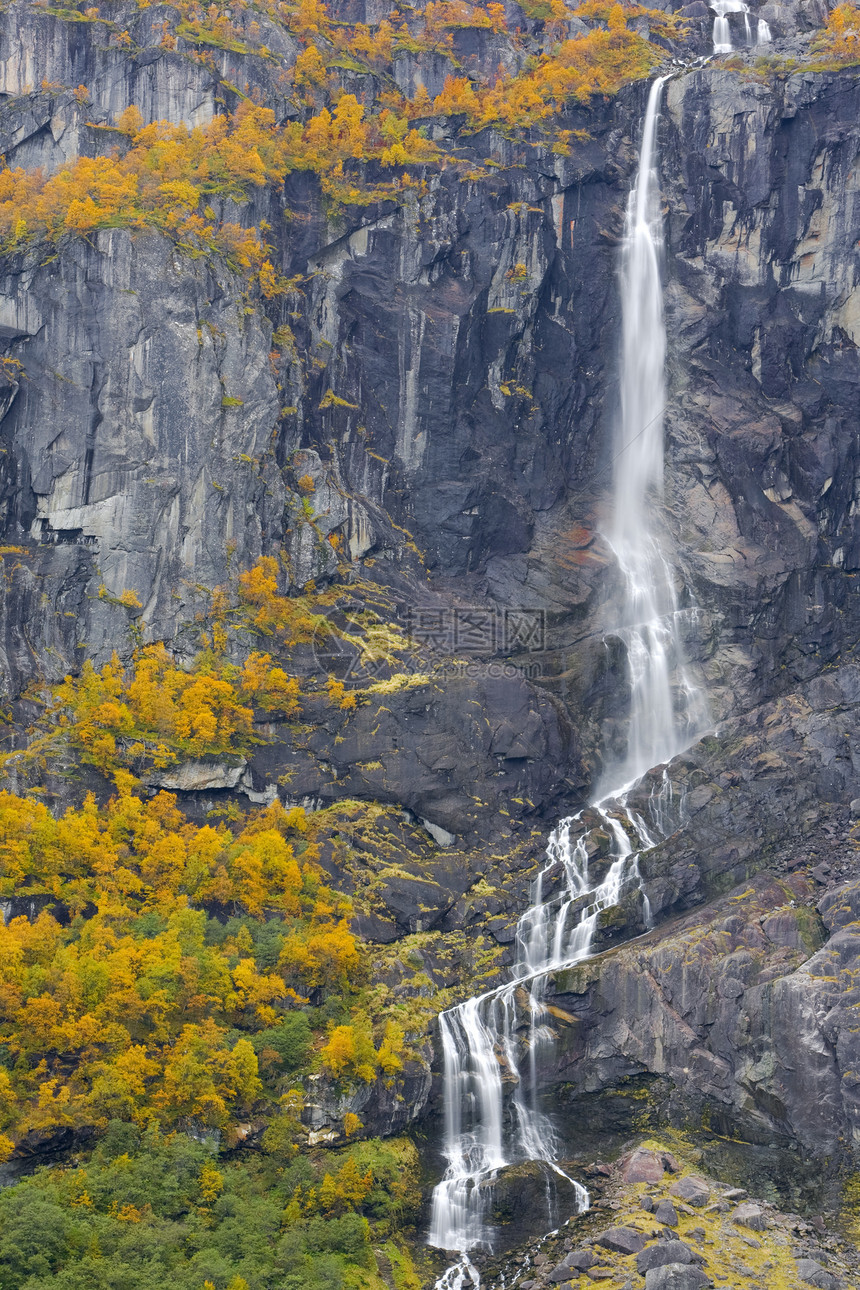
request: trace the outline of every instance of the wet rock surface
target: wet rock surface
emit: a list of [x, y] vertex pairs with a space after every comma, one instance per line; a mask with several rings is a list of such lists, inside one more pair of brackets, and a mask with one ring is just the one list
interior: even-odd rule
[[[853, 994], [843, 995], [839, 964], [853, 963], [853, 931], [846, 929], [817, 950], [824, 938], [813, 881], [797, 872], [778, 879], [762, 875], [748, 887], [709, 907], [707, 923], [700, 913], [655, 937], [652, 951], [650, 938], [557, 976], [555, 998], [577, 1024], [559, 1029], [558, 1060], [552, 1076], [585, 1092], [640, 1073], [669, 1076], [686, 1106], [710, 1107], [711, 1124], [741, 1124], [747, 1137], [794, 1139], [816, 1155], [826, 1142], [833, 1151], [855, 1123], [850, 1032], [843, 1033], [840, 1022]], [[686, 1205], [699, 1208], [708, 1204], [708, 1191], [684, 1179], [671, 1194]], [[848, 883], [830, 898], [847, 920], [856, 898], [855, 883]], [[718, 988], [725, 977], [744, 981], [742, 994]], [[795, 1061], [798, 1045], [807, 1056], [802, 1065]], [[830, 901], [825, 897], [822, 916], [829, 921]], [[672, 1116], [673, 1091], [663, 1109]]]

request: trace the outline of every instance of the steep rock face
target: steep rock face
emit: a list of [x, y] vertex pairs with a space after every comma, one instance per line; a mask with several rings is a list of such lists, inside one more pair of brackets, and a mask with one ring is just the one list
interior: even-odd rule
[[[644, 885], [655, 916], [727, 889], [794, 847], [809, 846], [833, 810], [846, 810], [860, 781], [860, 747], [858, 743], [859, 674], [854, 665], [827, 672], [792, 694], [765, 704], [720, 727], [717, 737], [704, 740], [672, 764], [672, 779], [680, 791], [679, 830], [642, 859]], [[650, 785], [647, 779], [638, 792], [643, 804]]]
[[[548, 318], [544, 294], [556, 255], [551, 197], [556, 186], [550, 176], [504, 172], [499, 180], [469, 180], [450, 170], [430, 180], [428, 194], [326, 248], [324, 244], [291, 261], [290, 269], [311, 268], [319, 272], [311, 318], [310, 349], [330, 349], [321, 381], [358, 408], [336, 422], [339, 441], [351, 444], [358, 424], [364, 425], [374, 452], [391, 463], [385, 500], [393, 514], [402, 514], [434, 570], [450, 576], [483, 567], [489, 558], [528, 548], [537, 513], [558, 499], [574, 431], [574, 410], [584, 393], [567, 380], [571, 326], [569, 298]], [[545, 381], [542, 401], [530, 412], [532, 386]], [[550, 415], [559, 426], [560, 436], [545, 433]]]
[[[354, 497], [378, 480], [371, 496], [412, 533], [437, 580], [455, 575], [481, 601], [542, 607], [549, 615], [549, 648], [541, 660], [543, 679], [606, 744], [624, 710], [623, 657], [604, 646], [600, 631], [613, 590], [611, 563], [599, 533], [608, 469], [605, 447], [615, 406], [614, 359], [618, 321], [614, 261], [640, 99], [632, 92], [603, 118], [589, 120], [592, 139], [567, 158], [531, 156], [488, 134], [472, 151], [526, 167], [471, 183], [447, 171], [412, 205], [325, 245], [325, 230], [312, 222], [286, 249], [288, 271], [317, 270], [305, 344], [324, 368], [307, 390], [331, 390], [355, 406], [315, 415], [316, 393], [299, 413], [299, 439], [333, 443], [338, 475]], [[662, 133], [664, 189], [669, 203], [667, 285], [671, 377], [667, 443], [671, 541], [701, 614], [689, 624], [690, 645], [707, 678], [715, 715], [725, 715], [812, 675], [856, 635], [853, 561], [856, 448], [850, 417], [859, 372], [853, 338], [856, 266], [852, 246], [856, 136], [855, 86], [839, 74], [798, 74], [779, 84], [750, 83], [735, 73], [709, 69], [670, 81]]]
[[275, 768], [288, 775], [291, 796], [329, 803], [349, 797], [398, 804], [451, 837], [441, 839], [443, 847], [459, 837], [469, 844], [511, 833], [509, 802], [519, 803], [518, 818], [560, 808], [569, 789], [563, 772], [576, 759], [576, 740], [559, 705], [518, 676], [481, 675], [478, 669], [471, 675], [414, 676], [403, 689], [379, 687], [356, 712], [333, 711], [324, 700], [306, 702], [307, 730], [270, 727], [268, 746], [251, 759], [250, 768], [259, 787], [272, 782]]
[[[141, 619], [159, 637], [176, 638], [200, 601], [200, 589], [223, 583], [231, 551], [246, 567], [260, 554], [264, 534], [279, 522], [284, 500], [277, 473], [259, 466], [269, 444], [278, 399], [268, 361], [268, 339], [256, 319], [243, 316], [238, 282], [221, 281], [202, 265], [196, 271], [161, 238], [114, 230], [97, 234], [94, 246], [74, 241], [54, 264], [42, 266], [28, 257], [7, 268], [2, 285], [2, 327], [26, 354], [27, 378], [20, 381], [2, 425], [5, 447], [3, 501], [6, 532], [19, 534], [27, 546], [12, 580], [24, 595], [36, 579], [60, 594], [36, 622], [23, 613], [15, 594], [5, 623], [9, 680], [18, 689], [40, 663], [56, 676], [74, 665], [83, 649], [101, 658], [122, 642], [130, 612], [115, 603], [125, 590], [133, 590], [142, 608]], [[67, 612], [71, 584], [81, 613]], [[57, 654], [39, 657], [49, 641]]]
[[[674, 523], [699, 601], [713, 614], [725, 646], [718, 647], [708, 672], [726, 668], [743, 700], [785, 686], [786, 678], [810, 676], [854, 639], [855, 605], [857, 446], [852, 428], [858, 378], [857, 350], [856, 165], [860, 144], [856, 127], [856, 82], [833, 75], [799, 74], [774, 85], [744, 83], [719, 70], [672, 81], [667, 90], [666, 190], [669, 203], [670, 278], [668, 300], [674, 394], [669, 431], [675, 468], [671, 495]], [[752, 666], [746, 674], [732, 673], [730, 640]]]
[[[127, 106], [137, 106], [145, 120], [166, 120], [191, 126], [204, 124], [216, 114], [216, 96], [223, 95], [222, 79], [239, 88], [264, 87], [271, 105], [282, 115], [292, 115], [283, 83], [278, 84], [279, 63], [293, 63], [300, 45], [263, 14], [246, 17], [246, 26], [256, 20], [259, 39], [276, 57], [269, 60], [253, 49], [209, 47], [207, 60], [196, 58], [193, 41], [164, 40], [164, 32], [176, 25], [176, 11], [160, 6], [117, 5], [111, 7], [111, 16], [94, 19], [44, 11], [23, 0], [6, 8], [0, 36], [0, 93], [4, 98], [0, 129], [12, 130], [10, 152], [15, 164], [53, 164], [67, 159], [74, 149], [64, 135], [86, 119], [112, 122]], [[86, 89], [86, 112], [78, 111], [62, 92], [81, 86]], [[28, 105], [37, 130], [28, 133], [22, 109]]]
[[[459, 144], [462, 165], [433, 172], [399, 203], [324, 215], [315, 178], [289, 175], [281, 204], [293, 214], [286, 225], [265, 195], [245, 208], [241, 218], [271, 220], [284, 274], [303, 281], [301, 292], [263, 319], [239, 314], [239, 287], [227, 275], [190, 265], [150, 236], [105, 233], [90, 253], [71, 244], [37, 274], [24, 264], [5, 285], [6, 349], [39, 379], [19, 388], [5, 427], [14, 441], [8, 540], [79, 529], [82, 542], [95, 540], [109, 593], [132, 589], [146, 607], [143, 628], [150, 638], [173, 638], [182, 615], [180, 580], [210, 586], [222, 578], [227, 543], [248, 564], [262, 545], [287, 544], [294, 586], [334, 573], [331, 541], [343, 540], [352, 559], [378, 554], [415, 566], [400, 529], [406, 528], [423, 554], [437, 592], [493, 609], [540, 607], [549, 617], [540, 677], [572, 711], [593, 761], [598, 741], [610, 747], [624, 710], [623, 655], [601, 639], [615, 580], [599, 528], [609, 475], [606, 445], [615, 405], [616, 245], [633, 162], [641, 89], [586, 115], [590, 137], [564, 156], [487, 133]], [[854, 637], [854, 445], [849, 412], [857, 379], [852, 226], [855, 90], [846, 75], [801, 73], [768, 86], [711, 67], [670, 81], [661, 138], [663, 182], [670, 209], [667, 295], [673, 378], [668, 416], [670, 526], [677, 556], [702, 612], [688, 630], [719, 716], [810, 675]], [[165, 308], [179, 343], [155, 360], [193, 466], [175, 519], [182, 530], [210, 487], [199, 473], [214, 421], [236, 450], [218, 448], [199, 556], [187, 544], [174, 569], [173, 519], [156, 523], [166, 542], [137, 532], [138, 503], [108, 532], [79, 515], [84, 487], [59, 461], [87, 455], [28, 436], [30, 423], [79, 425], [100, 454], [125, 377], [128, 358], [111, 348], [125, 332], [93, 287], [67, 292], [71, 280], [112, 283], [117, 272], [146, 281], [166, 264], [182, 308], [141, 289], [140, 312]], [[134, 29], [149, 68], [177, 83], [151, 102], [98, 69], [113, 48], [95, 40], [100, 24], [65, 24], [20, 5], [12, 11], [46, 80], [89, 76], [91, 106], [49, 89], [8, 101], [3, 112], [9, 143], [31, 161], [40, 148], [104, 148], [85, 120], [109, 120], [137, 97], [150, 114], [193, 121], [195, 109], [175, 107], [215, 73], [156, 44], [144, 13]], [[69, 376], [96, 408], [83, 413], [75, 386], [55, 381], [48, 416], [40, 345], [63, 352], [68, 329], [76, 353], [92, 354], [91, 369]], [[175, 460], [177, 428], [135, 429], [151, 412], [138, 409], [106, 455], [143, 456], [134, 436], [152, 432], [159, 452]], [[300, 473], [315, 480], [314, 524], [305, 523], [289, 496]], [[98, 322], [101, 333], [49, 304], [54, 282]], [[264, 363], [270, 324], [291, 329], [272, 378]], [[98, 657], [116, 632], [85, 622], [79, 630]], [[286, 480], [255, 466], [271, 438]], [[517, 641], [480, 646], [525, 661]], [[145, 372], [128, 398], [141, 404], [151, 397]], [[21, 94], [25, 72], [17, 66], [7, 92]], [[144, 504], [149, 518], [166, 513], [160, 496]], [[48, 614], [44, 644], [55, 648], [56, 620]], [[50, 602], [61, 594], [53, 575], [43, 585]]]
[[[668, 766], [677, 826], [663, 843], [639, 856], [643, 893], [632, 890], [601, 917], [592, 958], [550, 979], [547, 1016], [556, 1044], [542, 1047], [537, 1079], [573, 1154], [582, 1135], [582, 1105], [628, 1087], [653, 1087], [651, 1110], [658, 1119], [770, 1146], [799, 1144], [806, 1156], [841, 1163], [857, 1142], [854, 1033], [849, 1019], [857, 954], [856, 802], [847, 807], [858, 786], [858, 669], [851, 665], [826, 673], [796, 691], [728, 722]], [[629, 799], [628, 809], [647, 819], [649, 797], [661, 784], [660, 772], [646, 778]], [[530, 1042], [528, 997], [522, 992], [518, 1032], [524, 1047]], [[597, 882], [607, 861], [598, 851], [590, 859], [589, 874]], [[563, 874], [549, 870], [542, 883], [547, 900]], [[572, 837], [594, 824], [587, 811], [582, 823], [571, 825]], [[600, 1111], [611, 1131], [612, 1111]]]
[[836, 1156], [857, 1143], [857, 1103], [853, 1072], [854, 1052], [847, 1011], [854, 995], [841, 975], [857, 961], [856, 929], [843, 929], [809, 958], [826, 934], [852, 921], [856, 900], [853, 882], [831, 892], [819, 903], [825, 926], [820, 925], [812, 905], [814, 884], [800, 874], [762, 879], [701, 915], [640, 944], [608, 956], [601, 969], [585, 966], [560, 975], [554, 1000], [575, 1026], [560, 1025], [557, 1078], [566, 1085], [571, 1100], [644, 1073], [669, 1077], [672, 1083], [662, 1112], [679, 1124], [703, 1123], [717, 1132], [736, 1133], [754, 1142], [796, 1142], [812, 1157]]

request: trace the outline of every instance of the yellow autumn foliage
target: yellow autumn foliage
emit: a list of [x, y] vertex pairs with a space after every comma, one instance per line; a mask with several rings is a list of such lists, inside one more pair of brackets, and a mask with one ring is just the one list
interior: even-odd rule
[[[130, 146], [99, 157], [79, 157], [53, 174], [16, 167], [0, 168], [0, 250], [9, 251], [40, 237], [54, 242], [67, 233], [87, 235], [108, 228], [155, 228], [171, 237], [189, 254], [218, 253], [237, 271], [255, 276], [264, 270], [263, 289], [271, 293], [273, 272], [269, 249], [257, 228], [215, 219], [210, 203], [215, 195], [241, 204], [256, 187], [281, 183], [290, 170], [314, 170], [320, 175], [325, 192], [344, 195], [343, 162], [348, 159], [368, 160], [382, 155], [387, 146], [378, 127], [365, 120], [365, 109], [352, 94], [342, 94], [332, 112], [325, 107], [306, 122], [277, 126], [274, 110], [245, 100], [231, 116], [216, 116], [209, 124], [191, 129], [163, 121], [144, 124], [137, 108], [129, 108], [118, 117], [117, 132], [129, 138]], [[314, 45], [300, 54], [296, 79], [311, 86], [325, 76], [325, 67]], [[406, 162], [421, 162], [437, 158], [438, 149], [413, 131]], [[355, 200], [368, 198], [356, 189]]]
[[852, 66], [860, 62], [860, 8], [851, 2], [838, 5], [830, 11], [824, 30], [816, 39], [814, 48], [828, 66]]
[[[175, 798], [163, 792], [146, 801], [128, 790], [100, 809], [92, 797], [57, 818], [39, 801], [0, 792], [0, 893], [10, 899], [59, 902], [34, 917], [14, 916], [0, 928], [0, 1049], [12, 1060], [9, 1070], [0, 1065], [0, 1128], [9, 1139], [66, 1125], [104, 1125], [112, 1118], [179, 1126], [194, 1123], [224, 1126], [252, 1109], [263, 1094], [256, 1048], [276, 1063], [284, 1049], [278, 1027], [322, 983], [333, 983], [342, 993], [361, 977], [362, 960], [347, 921], [349, 905], [324, 885], [302, 811], [276, 805], [252, 814], [235, 834], [223, 825], [191, 825], [177, 808]], [[221, 933], [211, 911], [228, 910], [254, 917], [269, 949], [264, 967], [246, 921], [231, 935]], [[275, 1037], [255, 1046], [256, 1034]]]
[[299, 686], [268, 654], [252, 651], [241, 668], [203, 655], [191, 669], [179, 665], [162, 643], [137, 649], [127, 669], [117, 656], [97, 670], [86, 660], [79, 677], [68, 677], [55, 691], [57, 727], [91, 763], [108, 772], [122, 766], [141, 770], [144, 766], [165, 767], [183, 758], [232, 756], [246, 752], [253, 742], [253, 707], [292, 715], [298, 710]]

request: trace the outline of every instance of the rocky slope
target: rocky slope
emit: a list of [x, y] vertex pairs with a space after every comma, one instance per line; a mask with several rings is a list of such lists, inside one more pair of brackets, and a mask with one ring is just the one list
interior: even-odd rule
[[744, 1188], [727, 1188], [701, 1172], [701, 1155], [675, 1134], [670, 1143], [652, 1139], [620, 1156], [614, 1165], [593, 1162], [589, 1170], [597, 1198], [588, 1217], [572, 1217], [546, 1239], [528, 1249], [515, 1283], [524, 1290], [555, 1286], [580, 1288], [596, 1281], [611, 1286], [644, 1286], [646, 1290], [697, 1290], [705, 1286], [798, 1287], [809, 1285], [831, 1290], [852, 1285], [857, 1277], [856, 1250], [828, 1232], [820, 1216], [811, 1223], [798, 1214], [780, 1212], [770, 1201], [754, 1201]]

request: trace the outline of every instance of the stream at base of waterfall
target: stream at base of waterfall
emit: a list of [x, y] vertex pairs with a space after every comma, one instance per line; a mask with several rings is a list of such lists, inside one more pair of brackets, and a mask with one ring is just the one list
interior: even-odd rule
[[588, 1209], [588, 1191], [557, 1164], [560, 1145], [552, 1121], [538, 1103], [540, 1051], [554, 1041], [544, 997], [549, 975], [588, 958], [601, 915], [630, 891], [640, 891], [642, 923], [650, 926], [650, 914], [639, 876], [638, 857], [678, 826], [683, 803], [674, 802], [668, 774], [645, 802], [638, 793], [636, 810], [627, 804], [632, 789], [649, 769], [663, 765], [690, 744], [708, 726], [707, 704], [686, 663], [682, 640], [683, 619], [696, 611], [679, 607], [673, 570], [659, 526], [662, 495], [666, 344], [662, 291], [663, 234], [656, 134], [665, 77], [652, 82], [644, 120], [637, 175], [628, 200], [620, 270], [622, 329], [620, 353], [620, 410], [615, 431], [612, 512], [605, 536], [616, 558], [621, 587], [612, 634], [625, 644], [630, 701], [625, 757], [606, 773], [591, 806], [559, 823], [548, 843], [546, 861], [535, 882], [531, 904], [518, 921], [512, 981], [451, 1008], [439, 1016], [443, 1069], [445, 1175], [434, 1191], [429, 1245], [457, 1253], [457, 1260], [437, 1282], [436, 1290], [464, 1290], [481, 1284], [469, 1252], [493, 1247], [487, 1220], [493, 1180], [501, 1168], [524, 1161], [540, 1162], [567, 1189], [570, 1214]]

